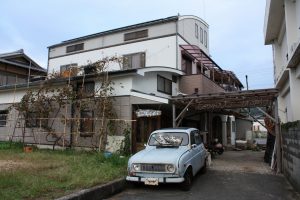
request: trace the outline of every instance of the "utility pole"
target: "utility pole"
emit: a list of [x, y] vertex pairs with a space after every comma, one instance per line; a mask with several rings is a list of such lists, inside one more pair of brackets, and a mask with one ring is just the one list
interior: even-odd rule
[[248, 76], [246, 74], [245, 78], [246, 76], [246, 85], [247, 91], [249, 89], [248, 86]]

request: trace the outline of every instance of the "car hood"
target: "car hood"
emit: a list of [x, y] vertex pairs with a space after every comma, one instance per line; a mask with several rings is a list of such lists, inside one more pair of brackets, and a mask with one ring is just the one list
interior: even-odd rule
[[174, 148], [165, 148], [148, 147], [132, 156], [130, 160], [131, 163], [171, 163], [175, 164], [176, 162], [180, 157], [183, 154], [187, 151], [188, 151], [188, 148], [184, 146], [180, 146], [182, 147]]

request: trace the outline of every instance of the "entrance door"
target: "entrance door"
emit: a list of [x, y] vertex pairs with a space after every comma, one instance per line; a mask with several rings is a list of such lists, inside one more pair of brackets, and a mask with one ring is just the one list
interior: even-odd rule
[[149, 136], [153, 131], [159, 129], [160, 127], [160, 117], [141, 117], [143, 118], [138, 118], [137, 121], [136, 126], [137, 124], [135, 137], [136, 143], [136, 148], [133, 148], [137, 151], [139, 151], [145, 148], [144, 145], [145, 144], [147, 143]]

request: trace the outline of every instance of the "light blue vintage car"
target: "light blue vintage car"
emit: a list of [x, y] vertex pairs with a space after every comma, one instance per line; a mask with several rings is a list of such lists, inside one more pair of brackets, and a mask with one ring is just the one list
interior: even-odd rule
[[193, 177], [200, 170], [205, 171], [206, 165], [206, 150], [202, 141], [199, 130], [194, 128], [170, 128], [168, 129], [162, 129], [154, 131], [150, 136], [145, 149], [137, 153], [130, 158], [128, 164], [128, 175], [126, 178], [127, 181], [142, 182], [147, 185], [157, 185], [160, 183], [181, 183], [182, 189], [189, 190], [191, 186]]

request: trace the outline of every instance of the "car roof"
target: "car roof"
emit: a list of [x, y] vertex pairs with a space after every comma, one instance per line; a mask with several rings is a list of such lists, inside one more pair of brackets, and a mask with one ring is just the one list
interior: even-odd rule
[[190, 132], [194, 130], [198, 130], [199, 129], [188, 127], [179, 127], [175, 128], [167, 128], [159, 129], [153, 132], [167, 132], [171, 131], [182, 132]]

